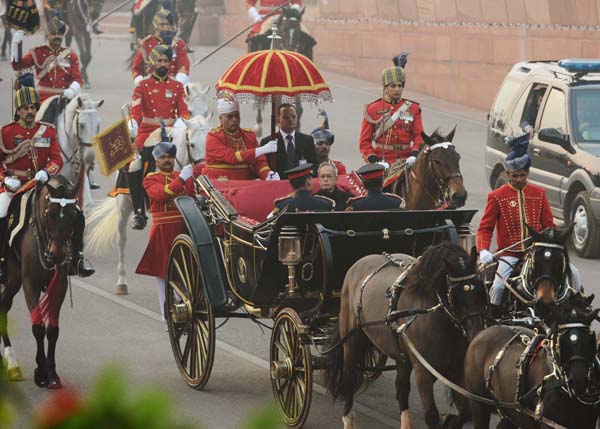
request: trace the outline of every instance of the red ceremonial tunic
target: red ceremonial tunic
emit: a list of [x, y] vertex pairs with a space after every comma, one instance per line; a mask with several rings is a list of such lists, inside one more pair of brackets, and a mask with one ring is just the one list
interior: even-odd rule
[[162, 118], [166, 126], [172, 126], [175, 122], [177, 118], [188, 118], [190, 114], [185, 99], [185, 93], [183, 85], [174, 79], [167, 77], [163, 79], [153, 75], [148, 78], [141, 81], [139, 85], [135, 87], [132, 98], [131, 117], [137, 122], [139, 127], [136, 142], [140, 150], [143, 148], [145, 140], [155, 129], [160, 128], [159, 118]]
[[[278, 7], [286, 3], [286, 0], [246, 0], [247, 8], [255, 7], [260, 14], [264, 16], [268, 14]], [[258, 21], [251, 29], [249, 37], [251, 37], [257, 34], [260, 34], [263, 21]], [[302, 0], [294, 0], [290, 5], [294, 4], [302, 6]], [[278, 14], [272, 15], [277, 16]]]
[[[378, 99], [366, 106], [364, 113], [365, 117], [362, 122], [359, 140], [359, 149], [365, 162], [369, 155], [375, 155], [391, 165], [396, 159], [409, 157], [414, 150], [419, 150], [424, 141], [421, 135], [423, 129], [420, 105], [410, 100], [402, 99], [397, 104], [392, 104], [383, 99]], [[368, 121], [378, 121], [387, 112], [392, 115], [400, 108], [407, 109], [403, 116], [398, 119], [390, 129], [382, 134], [373, 145], [373, 139], [375, 134], [376, 126]]]
[[255, 150], [258, 146], [257, 136], [252, 130], [242, 129], [234, 135], [227, 134], [222, 127], [218, 127], [209, 132], [206, 139], [206, 165], [202, 173], [212, 179], [226, 178], [230, 180], [266, 179], [270, 169], [267, 163], [265, 156], [255, 157]]
[[20, 62], [12, 64], [13, 69], [17, 71], [31, 67], [35, 67], [35, 75], [38, 81], [37, 88], [42, 102], [46, 99], [54, 95], [61, 94], [65, 89], [69, 88], [72, 82], [75, 81], [83, 85], [80, 69], [79, 60], [77, 54], [70, 48], [61, 48], [55, 52], [47, 45], [43, 45], [31, 49], [29, 53], [23, 56]]
[[[3, 181], [6, 176], [15, 176], [20, 179], [23, 186], [31, 187], [33, 183], [32, 179], [38, 171], [44, 169], [51, 175], [57, 174], [63, 166], [63, 162], [54, 126], [43, 122], [36, 122], [32, 128], [27, 129], [21, 121], [10, 123], [2, 128], [0, 146], [0, 193], [4, 192]], [[4, 150], [11, 151], [17, 148], [15, 152], [7, 154]]]
[[[516, 243], [530, 236], [526, 224], [538, 231], [549, 227], [556, 228], [553, 217], [545, 192], [542, 188], [528, 184], [520, 191], [508, 184], [501, 187], [489, 193], [486, 207], [477, 232], [477, 244], [478, 250], [489, 250], [494, 230], [496, 227], [496, 238], [498, 249], [503, 249]], [[525, 249], [524, 243], [514, 247], [515, 251], [502, 253], [517, 256]]]
[[[149, 59], [150, 51], [156, 46], [163, 41], [155, 35], [149, 35], [140, 41], [139, 45], [133, 60], [132, 73], [134, 79], [139, 76], [144, 76], [149, 73], [151, 66]], [[169, 76], [173, 78], [179, 73], [183, 73], [189, 76], [190, 67], [190, 63], [185, 42], [181, 39], [175, 38], [171, 44], [173, 56], [169, 65]]]
[[149, 199], [152, 224], [146, 249], [136, 269], [136, 273], [162, 278], [166, 278], [166, 269], [171, 245], [176, 236], [187, 231], [186, 227], [182, 216], [174, 204], [174, 199], [179, 196], [186, 195], [193, 195], [193, 182], [190, 178], [185, 184], [179, 177], [179, 172], [167, 173], [163, 172], [149, 173], [144, 179], [143, 184]]
[[337, 169], [338, 175], [346, 175], [347, 173], [346, 167], [345, 166], [342, 162], [334, 160], [331, 161], [335, 164], [335, 165]]

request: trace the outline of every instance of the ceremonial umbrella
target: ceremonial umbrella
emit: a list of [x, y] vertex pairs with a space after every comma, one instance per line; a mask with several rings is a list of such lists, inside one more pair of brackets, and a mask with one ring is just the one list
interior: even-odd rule
[[234, 62], [225, 72], [216, 84], [217, 98], [225, 97], [230, 93], [240, 102], [253, 102], [259, 105], [272, 103], [271, 134], [275, 135], [275, 108], [277, 103], [293, 103], [297, 101], [303, 102], [334, 101], [331, 92], [326, 82], [312, 61], [303, 55], [293, 51], [271, 49], [246, 54]]

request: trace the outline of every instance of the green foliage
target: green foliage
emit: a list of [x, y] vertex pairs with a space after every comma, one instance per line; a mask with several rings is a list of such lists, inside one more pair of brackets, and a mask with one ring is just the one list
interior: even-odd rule
[[252, 413], [249, 419], [249, 423], [245, 427], [245, 429], [279, 429], [284, 427], [281, 421], [281, 418], [275, 406], [269, 405], [258, 410]]

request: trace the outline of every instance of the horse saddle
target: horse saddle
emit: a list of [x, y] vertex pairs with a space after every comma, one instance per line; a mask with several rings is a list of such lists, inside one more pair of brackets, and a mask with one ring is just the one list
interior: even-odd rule
[[[384, 192], [394, 193], [401, 196], [402, 198], [406, 198], [407, 190], [407, 175], [410, 171], [404, 159], [397, 159], [390, 167], [387, 172], [384, 181], [383, 188]], [[399, 188], [402, 192], [396, 192]]]
[[68, 100], [57, 95], [51, 97], [45, 101], [40, 108], [40, 110], [37, 115], [36, 120], [52, 124], [56, 127], [59, 115], [63, 112], [65, 108], [68, 103]]
[[8, 212], [8, 222], [7, 229], [8, 227], [9, 246], [14, 247], [14, 245], [21, 232], [24, 230], [31, 215], [31, 203], [34, 193], [35, 195], [34, 188], [31, 188], [23, 192], [18, 193], [14, 196], [10, 204]]

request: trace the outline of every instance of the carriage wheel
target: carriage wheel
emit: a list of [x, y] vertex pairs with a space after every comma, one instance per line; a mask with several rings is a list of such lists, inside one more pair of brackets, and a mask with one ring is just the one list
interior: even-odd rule
[[292, 427], [301, 427], [306, 421], [310, 408], [312, 396], [312, 358], [309, 345], [301, 344], [300, 332], [302, 323], [300, 318], [294, 310], [287, 308], [279, 313], [274, 324], [271, 337], [270, 356], [271, 375], [273, 392], [281, 415], [285, 424]]
[[[373, 345], [370, 345], [365, 355], [364, 362], [364, 368], [370, 368], [383, 367], [387, 361], [387, 356], [378, 349]], [[375, 369], [373, 370], [368, 370], [364, 371], [363, 376], [364, 380], [371, 382], [379, 378], [382, 373], [382, 369]]]
[[200, 264], [194, 243], [189, 236], [182, 234], [177, 237], [172, 245], [168, 262], [166, 280], [166, 316], [170, 340], [174, 356], [178, 367], [187, 384], [196, 389], [202, 389], [208, 381], [213, 365], [215, 349], [215, 321], [211, 306], [207, 298], [200, 274]]

